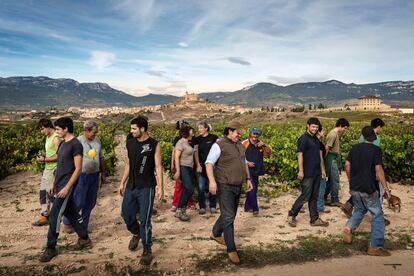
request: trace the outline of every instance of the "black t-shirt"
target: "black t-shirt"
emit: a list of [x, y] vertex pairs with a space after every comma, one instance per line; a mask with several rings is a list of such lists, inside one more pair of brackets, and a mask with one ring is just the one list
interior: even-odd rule
[[303, 153], [303, 160], [304, 176], [305, 178], [309, 177], [313, 177], [321, 175], [321, 164], [320, 155], [321, 145], [319, 140], [314, 136], [307, 132], [298, 139], [297, 144], [297, 151]]
[[148, 187], [152, 187], [157, 185], [155, 174], [155, 152], [158, 141], [150, 137], [141, 143], [136, 139], [127, 139], [126, 144], [129, 161], [129, 177], [127, 187], [131, 189], [137, 188]]
[[212, 146], [217, 140], [219, 138], [215, 135], [209, 133], [208, 135], [204, 137], [200, 135], [194, 138], [192, 142], [193, 146], [199, 145], [198, 146], [198, 155], [200, 164], [202, 167], [202, 171], [203, 175], [206, 175], [205, 164], [205, 162]]
[[249, 171], [251, 176], [257, 176], [264, 175], [263, 155], [259, 148], [254, 145], [249, 141], [249, 144], [245, 152], [246, 160], [255, 163], [255, 166], [251, 168], [249, 166]]
[[57, 162], [57, 167], [55, 181], [56, 179], [56, 191], [60, 191], [68, 182], [75, 170], [74, 156], [78, 155], [83, 156], [83, 146], [76, 137], [67, 142], [64, 141], [60, 143], [57, 154], [58, 159]]
[[382, 165], [382, 158], [381, 149], [373, 144], [367, 143], [361, 143], [353, 146], [352, 147], [347, 157], [347, 161], [351, 162], [350, 181], [350, 191], [356, 191], [371, 194], [378, 190], [378, 185], [376, 180], [376, 176], [375, 165]]

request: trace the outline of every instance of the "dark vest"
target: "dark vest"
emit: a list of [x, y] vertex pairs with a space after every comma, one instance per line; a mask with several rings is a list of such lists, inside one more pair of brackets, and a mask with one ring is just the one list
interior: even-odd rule
[[151, 187], [156, 186], [155, 167], [155, 150], [158, 143], [155, 139], [149, 137], [146, 141], [140, 142], [135, 138], [127, 140], [126, 145], [128, 153], [129, 163], [129, 177], [127, 187], [131, 189], [138, 188], [147, 187]]
[[241, 185], [246, 182], [246, 171], [245, 150], [240, 141], [236, 143], [225, 137], [217, 141], [217, 143], [221, 149], [221, 153], [219, 158], [215, 165], [214, 173], [216, 181], [221, 184], [237, 185]]

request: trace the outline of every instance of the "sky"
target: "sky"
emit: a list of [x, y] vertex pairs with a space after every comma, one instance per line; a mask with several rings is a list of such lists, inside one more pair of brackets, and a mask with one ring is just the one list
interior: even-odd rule
[[46, 76], [54, 78], [71, 78], [81, 82], [105, 82], [115, 88], [137, 96], [152, 93], [182, 95], [185, 91], [202, 92], [234, 91], [258, 82], [269, 82], [280, 85], [312, 81], [323, 81], [334, 79], [349, 83], [368, 83], [395, 80], [414, 80], [414, 15], [414, 1], [398, 1], [368, 0], [355, 1], [305, 0], [210, 0], [206, 1], [166, 0], [102, 0], [96, 1], [82, 0], [54, 1], [0, 0], [0, 77], [21, 76]]

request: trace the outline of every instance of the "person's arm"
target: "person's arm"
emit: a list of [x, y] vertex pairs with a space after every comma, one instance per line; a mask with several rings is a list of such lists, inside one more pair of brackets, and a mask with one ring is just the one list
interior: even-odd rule
[[298, 178], [301, 182], [303, 180], [304, 176], [303, 159], [303, 153], [301, 152], [299, 152], [297, 153], [298, 163], [299, 170], [298, 174]]
[[349, 182], [350, 178], [351, 166], [351, 162], [348, 160], [346, 160], [345, 165], [345, 169], [348, 180]]
[[73, 157], [74, 159], [75, 170], [72, 175], [71, 177], [65, 186], [57, 195], [58, 198], [65, 198], [67, 195], [70, 189], [78, 179], [81, 173], [82, 169], [82, 164], [83, 158], [82, 154], [78, 154]]
[[101, 187], [104, 183], [105, 185], [106, 178], [106, 174], [104, 158], [103, 155], [99, 160], [100, 164], [99, 162], [100, 171], [101, 185], [100, 183]]
[[172, 150], [171, 157], [171, 173], [174, 174], [175, 174], [176, 170], [175, 163], [175, 145]]
[[195, 145], [194, 148], [194, 157], [197, 170], [198, 173], [201, 173], [202, 171], [202, 167], [199, 160], [199, 145]]
[[321, 163], [320, 161], [322, 176], [323, 179], [327, 178], [326, 177], [326, 172], [324, 159], [323, 155], [323, 151], [321, 149], [320, 152], [320, 157]]
[[161, 148], [160, 143], [158, 143], [155, 150], [155, 168], [156, 172], [157, 188], [157, 198], [160, 203], [162, 203], [163, 198], [164, 194], [163, 177], [162, 161], [161, 156]]
[[176, 148], [175, 150], [175, 154], [174, 158], [175, 162], [175, 167], [176, 171], [174, 175], [174, 179], [177, 180], [181, 179], [180, 178], [180, 157], [182, 153], [182, 151], [181, 150]]
[[251, 178], [249, 172], [249, 167], [246, 161], [246, 170], [247, 182], [246, 180], [247, 184], [247, 187], [246, 192], [251, 192], [249, 191], [253, 190], [253, 186], [251, 180]]
[[376, 174], [379, 179], [379, 181], [383, 187], [384, 189], [384, 197], [387, 198], [389, 197], [391, 193], [386, 182], [385, 176], [383, 168], [381, 164], [375, 166], [375, 170]]
[[217, 143], [214, 143], [212, 146], [208, 155], [205, 163], [207, 176], [209, 180], [209, 192], [214, 195], [217, 193], [217, 185], [214, 174], [214, 165], [217, 161], [219, 158], [221, 154], [221, 150]]
[[[57, 155], [57, 153], [50, 157], [43, 156], [39, 156], [36, 158], [38, 162], [42, 163], [51, 162], [56, 162], [58, 160]], [[60, 141], [58, 137], [55, 137], [53, 141], [54, 146], [56, 151], [57, 152], [60, 143]]]
[[123, 196], [125, 187], [125, 184], [129, 177], [129, 169], [130, 165], [129, 164], [129, 159], [127, 155], [126, 157], [124, 171], [121, 181], [119, 186], [118, 191], [121, 196]]

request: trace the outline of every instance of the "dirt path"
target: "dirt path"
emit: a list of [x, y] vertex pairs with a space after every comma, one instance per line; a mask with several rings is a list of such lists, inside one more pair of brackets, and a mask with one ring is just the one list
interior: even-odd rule
[[[61, 234], [59, 243], [61, 253], [51, 263], [58, 266], [67, 266], [73, 264], [83, 264], [89, 269], [102, 272], [107, 262], [122, 266], [130, 265], [134, 269], [141, 268], [137, 261], [141, 254], [142, 243], [136, 252], [130, 252], [127, 248], [130, 236], [120, 215], [121, 197], [116, 193], [123, 168], [123, 161], [126, 156], [124, 139], [120, 138], [122, 143], [116, 148], [116, 153], [119, 158], [116, 175], [108, 178], [108, 183], [99, 191], [98, 203], [92, 214], [90, 225], [93, 248], [89, 251], [77, 253], [66, 250], [68, 246], [76, 242], [76, 235]], [[32, 227], [31, 223], [38, 208], [38, 188], [41, 177], [31, 172], [22, 172], [10, 176], [0, 182], [0, 222], [0, 246], [1, 266], [21, 266], [38, 265], [38, 255], [46, 241], [47, 227]], [[192, 255], [206, 255], [210, 253], [222, 252], [223, 248], [208, 239], [213, 224], [218, 215], [209, 215], [199, 216], [196, 210], [190, 210], [191, 222], [187, 223], [178, 221], [170, 210], [170, 206], [173, 184], [171, 180], [165, 180], [165, 192], [168, 203], [157, 207], [159, 215], [153, 217], [154, 255], [155, 268], [172, 272], [182, 272], [192, 269]], [[285, 222], [287, 213], [297, 194], [296, 190], [270, 200], [260, 199], [261, 210], [259, 217], [253, 217], [251, 213], [246, 213], [239, 209], [236, 221], [236, 245], [255, 245], [259, 242], [264, 244], [273, 243], [276, 239], [291, 240], [300, 235], [315, 234], [324, 236], [340, 233], [346, 219], [338, 208], [333, 208], [331, 213], [322, 215], [331, 225], [325, 229], [316, 229], [309, 226], [308, 213], [298, 215], [298, 226], [294, 229], [288, 227]], [[387, 231], [403, 229], [413, 229], [414, 217], [410, 211], [414, 209], [414, 192], [411, 187], [393, 184], [392, 189], [395, 194], [401, 197], [403, 204], [401, 213], [395, 213], [384, 206], [385, 212], [392, 222]], [[361, 230], [370, 231], [369, 221], [364, 221], [361, 226]], [[344, 177], [342, 175], [342, 192], [347, 190]], [[332, 260], [346, 266], [349, 261]], [[347, 193], [341, 192], [343, 202], [347, 197]], [[329, 265], [330, 261], [323, 261], [320, 265]]]

